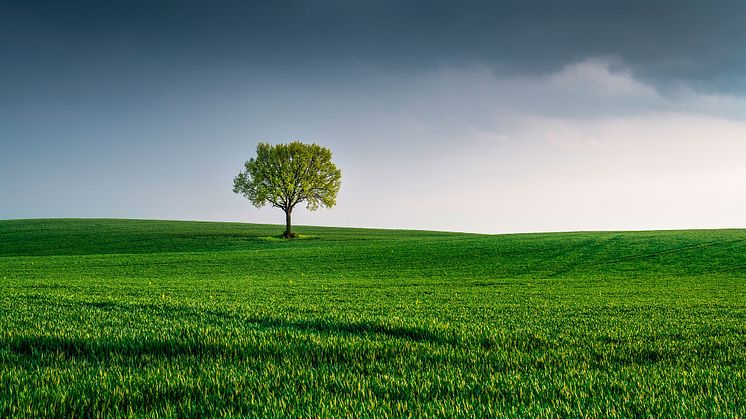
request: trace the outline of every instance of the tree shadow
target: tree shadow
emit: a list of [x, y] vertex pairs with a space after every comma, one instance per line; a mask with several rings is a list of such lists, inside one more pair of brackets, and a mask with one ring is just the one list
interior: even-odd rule
[[417, 342], [427, 342], [437, 344], [455, 344], [455, 337], [420, 327], [395, 326], [372, 322], [350, 322], [346, 323], [323, 319], [305, 320], [290, 320], [278, 318], [248, 318], [247, 321], [262, 328], [271, 329], [279, 328], [286, 329], [292, 329], [307, 332], [315, 332], [323, 334], [353, 336], [364, 338], [374, 338], [384, 336], [390, 338], [406, 340]]
[[[251, 339], [234, 342], [227, 336], [221, 339], [177, 329], [169, 337], [144, 339], [136, 336], [121, 338], [87, 338], [44, 335], [17, 336], [0, 340], [0, 352], [7, 351], [35, 365], [54, 363], [60, 360], [81, 360], [93, 362], [105, 362], [124, 358], [146, 362], [155, 358], [172, 359], [184, 357], [236, 359], [241, 358], [269, 358], [288, 357], [306, 359], [310, 362], [355, 362], [349, 357], [358, 355], [344, 353], [350, 349], [344, 347], [330, 348], [328, 343], [305, 339], [310, 335], [321, 335], [325, 337], [353, 337], [370, 342], [382, 339], [441, 345], [456, 345], [455, 337], [418, 327], [394, 326], [370, 322], [357, 322], [347, 323], [321, 319], [315, 320], [292, 320], [268, 317], [239, 318], [247, 327], [245, 333], [270, 332], [265, 341]], [[96, 307], [111, 308], [114, 303], [98, 303]], [[364, 352], [376, 349], [363, 347], [359, 348]], [[271, 332], [289, 332], [275, 335]]]

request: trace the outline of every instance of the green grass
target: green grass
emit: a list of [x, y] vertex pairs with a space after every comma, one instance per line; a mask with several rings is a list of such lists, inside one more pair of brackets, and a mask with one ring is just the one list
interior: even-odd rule
[[274, 240], [281, 226], [215, 223], [115, 220], [0, 220], [0, 416], [213, 416], [217, 415], [282, 416], [502, 416], [746, 416], [746, 230], [569, 233], [492, 236], [435, 232], [297, 227], [309, 240]]

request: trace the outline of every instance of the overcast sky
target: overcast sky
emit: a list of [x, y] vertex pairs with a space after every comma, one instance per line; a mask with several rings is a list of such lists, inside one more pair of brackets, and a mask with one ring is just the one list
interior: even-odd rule
[[512, 2], [374, 1], [52, 1], [0, 0], [0, 218], [61, 217], [105, 217], [214, 220], [283, 223], [279, 209], [256, 209], [232, 191], [232, 180], [260, 141], [275, 143], [297, 140], [329, 146], [344, 176], [336, 208], [293, 214], [296, 224], [434, 229], [492, 233], [540, 231], [746, 227], [746, 1], [516, 1]]

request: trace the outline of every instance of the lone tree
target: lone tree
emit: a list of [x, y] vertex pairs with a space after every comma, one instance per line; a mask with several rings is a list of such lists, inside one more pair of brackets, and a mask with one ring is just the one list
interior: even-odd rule
[[234, 193], [243, 195], [255, 206], [259, 208], [267, 204], [282, 209], [286, 215], [286, 229], [283, 235], [286, 238], [296, 237], [291, 228], [291, 214], [297, 203], [306, 202], [307, 210], [314, 211], [321, 206], [330, 208], [336, 204], [336, 197], [341, 185], [341, 172], [331, 161], [332, 154], [329, 149], [315, 144], [305, 144], [297, 141], [287, 144], [272, 145], [265, 143], [259, 143], [256, 150], [256, 156], [245, 163], [245, 171], [240, 172], [234, 179]]

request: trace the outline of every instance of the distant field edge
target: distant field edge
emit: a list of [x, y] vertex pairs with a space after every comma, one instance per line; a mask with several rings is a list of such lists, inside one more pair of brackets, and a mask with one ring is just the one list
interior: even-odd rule
[[[349, 230], [369, 231], [404, 232], [459, 234], [494, 236], [539, 235], [566, 234], [588, 234], [597, 233], [601, 234], [632, 233], [659, 233], [714, 232], [731, 232], [746, 231], [746, 227], [696, 227], [692, 228], [648, 229], [574, 230], [546, 230], [519, 232], [496, 232], [498, 233], [453, 230], [424, 229], [414, 228], [392, 227], [354, 226], [337, 226], [300, 224], [293, 227], [300, 229], [307, 228], [350, 231]], [[185, 223], [197, 224], [235, 226], [250, 226], [283, 229], [285, 224], [272, 224], [232, 221], [173, 219], [133, 218], [99, 217], [31, 217], [29, 218], [8, 218], [0, 219], [0, 224], [6, 223], [63, 222], [107, 221], [120, 222]]]

